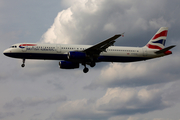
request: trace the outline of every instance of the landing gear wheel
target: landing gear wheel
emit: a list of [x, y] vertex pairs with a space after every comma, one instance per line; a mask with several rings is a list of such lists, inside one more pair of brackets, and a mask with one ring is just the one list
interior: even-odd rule
[[86, 73], [90, 70], [88, 68], [84, 68], [83, 71], [85, 73]]
[[91, 62], [90, 66], [93, 67], [97, 64], [95, 62]]
[[22, 64], [21, 67], [25, 67], [25, 64]]

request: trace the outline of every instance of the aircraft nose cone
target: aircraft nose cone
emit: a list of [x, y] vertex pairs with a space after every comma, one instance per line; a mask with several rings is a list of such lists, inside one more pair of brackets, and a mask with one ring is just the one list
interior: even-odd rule
[[7, 56], [8, 56], [8, 53], [10, 53], [9, 50], [7, 50], [7, 49], [3, 51], [3, 54]]

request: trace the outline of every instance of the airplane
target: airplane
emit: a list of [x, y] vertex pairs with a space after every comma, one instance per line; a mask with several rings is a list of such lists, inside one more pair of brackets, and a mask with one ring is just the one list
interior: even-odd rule
[[176, 46], [174, 45], [165, 48], [164, 49], [166, 40], [168, 29], [167, 27], [161, 27], [145, 46], [141, 47], [130, 47], [114, 46], [115, 40], [121, 36], [125, 35], [123, 34], [118, 34], [106, 40], [94, 45], [80, 45], [58, 44], [53, 44], [31, 43], [20, 43], [12, 45], [11, 47], [3, 51], [4, 55], [8, 56], [9, 57], [22, 59], [22, 63], [21, 67], [25, 67], [25, 60], [28, 59], [54, 60], [61, 60], [59, 63], [59, 67], [62, 69], [72, 69], [79, 68], [79, 67], [81, 63], [84, 67], [83, 72], [86, 73], [90, 70], [85, 66], [88, 65], [91, 67], [95, 66], [97, 62], [130, 62], [141, 61], [156, 58], [161, 57], [172, 54], [173, 53], [169, 50]]

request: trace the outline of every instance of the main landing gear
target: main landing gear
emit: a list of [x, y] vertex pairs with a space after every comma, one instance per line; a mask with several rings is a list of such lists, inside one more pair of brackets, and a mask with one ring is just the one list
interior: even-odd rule
[[85, 69], [84, 67], [83, 72], [86, 73], [90, 70], [86, 67], [86, 64], [84, 64]]
[[21, 60], [23, 61], [23, 65], [22, 63], [21, 67], [25, 67], [25, 59]]
[[[86, 64], [85, 63], [81, 64], [84, 65], [85, 68], [83, 70], [84, 73], [86, 73], [90, 70], [86, 67]], [[91, 62], [89, 65], [92, 67], [93, 67], [97, 64], [95, 62]]]

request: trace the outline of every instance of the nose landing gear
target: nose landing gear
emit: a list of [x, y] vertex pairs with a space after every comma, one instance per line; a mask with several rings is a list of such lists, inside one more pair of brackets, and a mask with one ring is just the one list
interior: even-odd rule
[[25, 67], [25, 59], [23, 59], [23, 65], [22, 63], [21, 67]]

